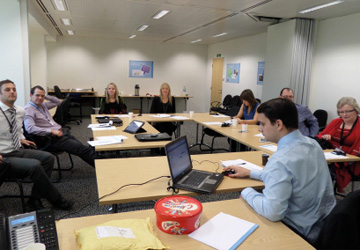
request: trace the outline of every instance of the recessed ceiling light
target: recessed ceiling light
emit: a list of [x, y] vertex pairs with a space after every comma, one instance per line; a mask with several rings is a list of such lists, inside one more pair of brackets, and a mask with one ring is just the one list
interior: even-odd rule
[[336, 1], [328, 3], [321, 5], [320, 5], [313, 7], [300, 11], [298, 12], [302, 14], [303, 14], [317, 10], [323, 8], [339, 4], [345, 2], [343, 1]]
[[129, 36], [129, 39], [132, 39], [136, 37], [136, 35], [133, 35]]
[[67, 18], [61, 18], [62, 23], [67, 26], [70, 26], [71, 24], [71, 20]]
[[140, 26], [137, 30], [139, 31], [143, 31], [149, 27], [149, 25], [144, 25]]
[[192, 43], [196, 43], [202, 41], [202, 39], [198, 39], [196, 40], [190, 42]]
[[67, 30], [67, 33], [70, 35], [75, 35], [75, 32], [72, 30]]
[[62, 0], [52, 0], [52, 2], [54, 6], [57, 10], [63, 11], [67, 10], [67, 8], [65, 2]]
[[162, 18], [170, 12], [169, 10], [162, 10], [160, 11], [153, 16], [153, 19], [160, 19]]
[[223, 36], [227, 34], [225, 31], [224, 33], [221, 33], [213, 36], [211, 37], [216, 37]]

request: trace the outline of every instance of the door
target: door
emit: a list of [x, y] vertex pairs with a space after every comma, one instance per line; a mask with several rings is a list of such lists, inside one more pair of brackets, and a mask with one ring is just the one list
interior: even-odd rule
[[211, 103], [215, 101], [222, 102], [222, 86], [223, 70], [223, 66], [224, 58], [214, 58], [213, 60], [212, 67], [212, 71], [211, 90]]

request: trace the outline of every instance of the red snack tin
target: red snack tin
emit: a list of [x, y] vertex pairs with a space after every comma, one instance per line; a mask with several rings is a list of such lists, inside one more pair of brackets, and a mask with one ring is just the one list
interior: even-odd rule
[[158, 228], [164, 232], [170, 234], [180, 235], [184, 234], [188, 234], [199, 228], [200, 224], [200, 216], [202, 211], [202, 207], [201, 203], [197, 200], [193, 198], [185, 196], [170, 196], [161, 199], [157, 201], [154, 207], [156, 213], [157, 223]]

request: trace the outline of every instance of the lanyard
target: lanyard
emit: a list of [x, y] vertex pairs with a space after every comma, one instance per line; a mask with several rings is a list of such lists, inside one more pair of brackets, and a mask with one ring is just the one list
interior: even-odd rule
[[341, 130], [340, 145], [341, 147], [343, 144], [345, 139], [350, 135], [354, 128], [358, 120], [358, 117], [355, 122], [353, 124], [351, 128], [349, 133], [347, 135], [343, 137], [343, 135], [345, 123], [344, 122]]
[[29, 104], [36, 108], [41, 114], [45, 116], [48, 121], [49, 119], [45, 111], [44, 110], [40, 110], [39, 107], [32, 102], [29, 102]]
[[[9, 125], [10, 129], [10, 133], [13, 133], [13, 127], [11, 123], [5, 113], [1, 107], [0, 109], [5, 117]], [[15, 111], [15, 117], [16, 115], [16, 109]]]

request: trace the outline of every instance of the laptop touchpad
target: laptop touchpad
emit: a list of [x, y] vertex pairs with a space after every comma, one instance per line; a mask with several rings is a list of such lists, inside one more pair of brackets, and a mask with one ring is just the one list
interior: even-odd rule
[[216, 183], [216, 179], [210, 179], [210, 178], [206, 180], [205, 183], [211, 184], [215, 184]]

